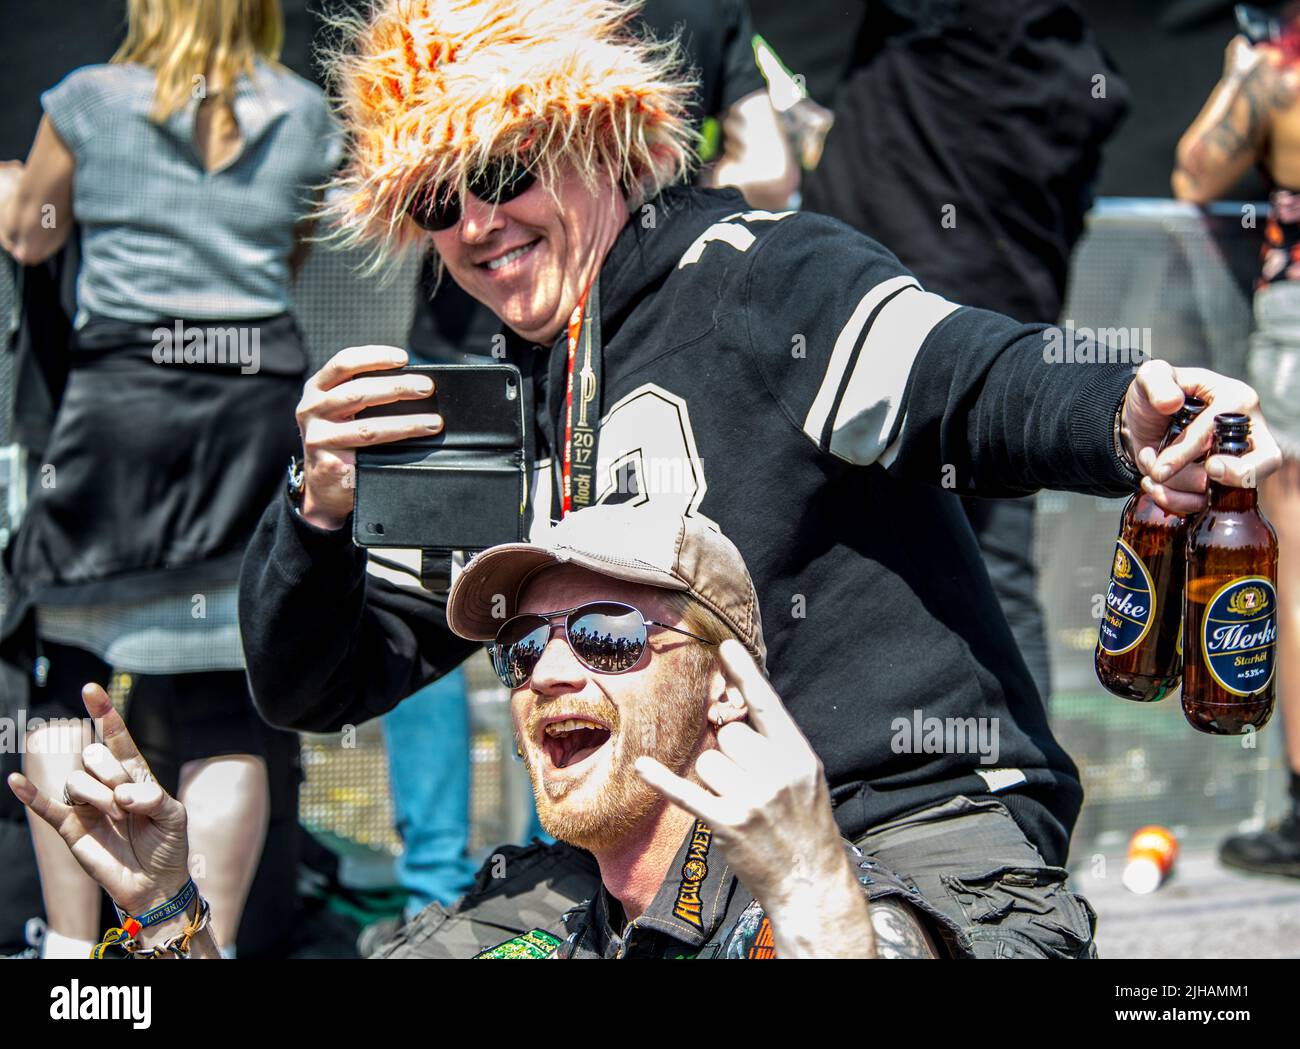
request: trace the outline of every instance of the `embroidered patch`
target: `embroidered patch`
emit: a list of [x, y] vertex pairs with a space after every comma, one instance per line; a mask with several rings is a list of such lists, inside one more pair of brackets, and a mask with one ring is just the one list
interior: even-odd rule
[[542, 930], [535, 929], [486, 950], [474, 956], [476, 959], [550, 959], [563, 941], [553, 935]]
[[762, 920], [756, 938], [748, 950], [747, 959], [775, 959], [776, 955], [770, 919], [765, 915]]
[[703, 821], [697, 819], [681, 872], [681, 881], [673, 911], [674, 915], [698, 929], [702, 929], [702, 907], [700, 888], [708, 873], [707, 860], [713, 832]]

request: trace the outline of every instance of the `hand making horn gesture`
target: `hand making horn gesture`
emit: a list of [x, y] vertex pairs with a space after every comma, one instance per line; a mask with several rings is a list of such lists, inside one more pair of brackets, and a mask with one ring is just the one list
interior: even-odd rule
[[59, 798], [48, 797], [20, 772], [9, 775], [9, 788], [22, 803], [59, 833], [83, 869], [129, 914], [140, 915], [175, 896], [189, 880], [185, 807], [160, 787], [107, 694], [98, 684], [86, 684], [81, 692], [85, 707], [98, 726], [104, 742], [92, 742], [81, 752], [84, 769], [71, 772]]
[[763, 906], [772, 922], [778, 956], [825, 955], [842, 946], [859, 955], [873, 943], [867, 904], [854, 875], [833, 816], [821, 762], [771, 686], [742, 644], [728, 639], [718, 650], [733, 706], [748, 708], [748, 722], [725, 723], [717, 732], [718, 749], [705, 751], [694, 765], [698, 783], [675, 774], [653, 758], [644, 755], [634, 764], [638, 774], [669, 799], [709, 825], [737, 877]]

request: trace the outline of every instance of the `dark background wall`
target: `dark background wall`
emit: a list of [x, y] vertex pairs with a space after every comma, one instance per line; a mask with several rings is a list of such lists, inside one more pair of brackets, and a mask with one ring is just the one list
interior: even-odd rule
[[[1132, 102], [1130, 116], [1108, 145], [1099, 188], [1101, 195], [1168, 197], [1172, 159], [1178, 138], [1194, 118], [1221, 74], [1225, 48], [1236, 31], [1231, 0], [1087, 0], [1083, 5], [1098, 36], [1130, 86]], [[1249, 176], [1232, 196], [1242, 200], [1262, 197], [1265, 193], [1259, 176]], [[1277, 11], [1290, 5], [1277, 3], [1255, 3], [1257, 7]]]

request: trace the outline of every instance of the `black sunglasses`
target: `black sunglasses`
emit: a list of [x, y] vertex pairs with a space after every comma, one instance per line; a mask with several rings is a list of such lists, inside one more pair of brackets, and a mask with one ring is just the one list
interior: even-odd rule
[[600, 601], [546, 614], [520, 614], [507, 619], [498, 630], [495, 641], [488, 646], [494, 669], [506, 688], [515, 689], [528, 682], [550, 638], [552, 621], [563, 617], [566, 640], [577, 659], [588, 669], [605, 674], [625, 673], [636, 666], [646, 649], [648, 626], [657, 626], [692, 638], [705, 644], [715, 643], [683, 629], [648, 619], [635, 607], [618, 602]]
[[[468, 182], [469, 193], [488, 204], [504, 203], [519, 197], [536, 183], [536, 173], [514, 156], [494, 159]], [[425, 187], [417, 192], [408, 206], [407, 215], [421, 228], [431, 232], [440, 232], [454, 227], [461, 218], [461, 201], [457, 194], [450, 192], [440, 192], [433, 187]]]

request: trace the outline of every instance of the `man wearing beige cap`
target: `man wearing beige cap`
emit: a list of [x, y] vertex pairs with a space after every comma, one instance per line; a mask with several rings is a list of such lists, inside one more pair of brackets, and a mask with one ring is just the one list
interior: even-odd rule
[[[973, 953], [960, 928], [882, 865], [839, 837], [821, 764], [768, 682], [757, 596], [742, 557], [731, 541], [696, 519], [601, 505], [571, 514], [537, 544], [504, 544], [483, 552], [458, 576], [448, 600], [448, 624], [463, 638], [489, 642], [493, 665], [509, 691], [517, 744], [529, 771], [542, 824], [557, 838], [591, 852], [600, 870], [593, 895], [545, 927], [519, 930], [480, 922], [468, 938], [443, 935], [440, 954], [457, 941], [461, 956], [484, 958], [660, 958], [929, 957]], [[87, 710], [106, 718], [106, 741], [69, 780], [62, 803], [45, 796], [20, 775], [10, 781], [20, 799], [59, 831], [82, 864], [127, 914], [151, 914], [189, 887], [185, 809], [156, 786], [101, 689], [87, 686]], [[433, 904], [379, 957], [420, 957], [417, 931], [456, 917]], [[125, 949], [150, 951], [183, 917], [143, 923]], [[180, 947], [194, 957], [216, 958], [215, 944], [202, 931]], [[97, 847], [124, 835], [131, 820], [131, 850]]]
[[486, 950], [491, 958], [553, 950], [566, 957], [645, 957], [895, 956], [934, 953], [936, 942], [961, 943], [957, 927], [839, 836], [820, 762], [760, 670], [766, 657], [756, 593], [740, 553], [728, 539], [696, 519], [600, 505], [569, 515], [539, 543], [499, 545], [475, 557], [454, 584], [448, 602], [448, 624], [462, 637], [489, 643], [494, 667], [510, 693], [517, 745], [530, 772], [540, 820], [550, 833], [595, 855], [602, 885], [593, 900], [564, 917], [566, 940], [540, 928]]

